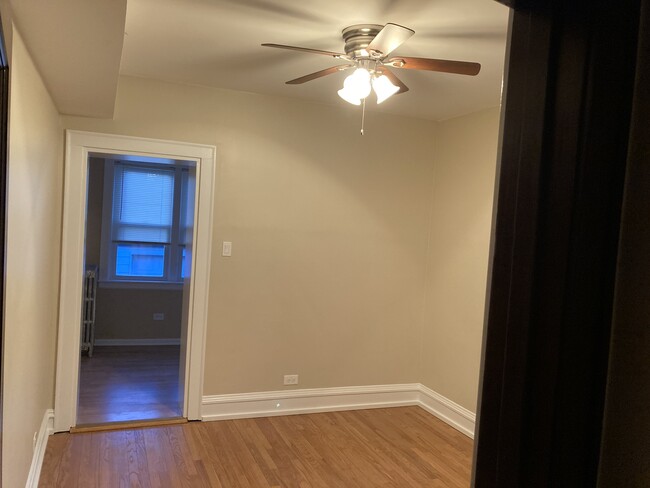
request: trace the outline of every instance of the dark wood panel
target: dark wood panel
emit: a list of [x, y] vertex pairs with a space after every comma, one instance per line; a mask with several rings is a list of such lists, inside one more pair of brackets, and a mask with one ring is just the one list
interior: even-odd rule
[[40, 487], [105, 487], [128, 486], [159, 487], [212, 487], [235, 488], [296, 487], [346, 488], [353, 487], [429, 487], [466, 488], [469, 484], [471, 464], [472, 440], [418, 407], [393, 408], [212, 422], [193, 422], [181, 425], [121, 431], [78, 434], [56, 434], [50, 438], [41, 473]]
[[616, 296], [610, 358], [605, 416], [598, 486], [602, 488], [616, 487], [645, 488], [650, 486], [650, 352], [650, 132], [650, 33], [650, 0], [643, 0], [642, 6], [633, 115], [629, 148], [616, 289]]

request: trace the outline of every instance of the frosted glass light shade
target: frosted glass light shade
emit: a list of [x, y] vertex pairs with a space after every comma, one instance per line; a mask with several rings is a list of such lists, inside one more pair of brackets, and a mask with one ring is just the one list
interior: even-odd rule
[[372, 80], [372, 86], [377, 96], [377, 103], [379, 104], [386, 100], [398, 91], [399, 91], [399, 87], [394, 85], [384, 74]]
[[348, 88], [355, 96], [357, 98], [362, 99], [367, 97], [371, 91], [370, 74], [365, 68], [358, 68], [352, 75], [348, 76], [344, 82], [344, 88]]
[[349, 103], [356, 105], [360, 105], [361, 101], [360, 99], [355, 97], [353, 93], [352, 94], [350, 90], [348, 90], [344, 87], [343, 89], [338, 90], [338, 94], [341, 98]]
[[343, 89], [338, 91], [339, 96], [350, 103], [357, 105], [360, 105], [360, 100], [365, 98], [371, 93], [371, 87], [370, 74], [365, 68], [360, 68], [355, 70], [353, 74], [349, 75], [345, 80]]

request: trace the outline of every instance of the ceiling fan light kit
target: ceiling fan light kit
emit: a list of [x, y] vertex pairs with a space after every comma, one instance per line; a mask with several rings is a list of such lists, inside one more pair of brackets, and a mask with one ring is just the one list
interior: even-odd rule
[[366, 98], [371, 93], [371, 76], [369, 71], [364, 68], [358, 68], [344, 80], [344, 84], [342, 89], [338, 91], [339, 96], [343, 99], [355, 105], [359, 105], [361, 100]]
[[398, 56], [389, 58], [390, 53], [416, 33], [411, 29], [392, 23], [388, 23], [384, 26], [376, 24], [359, 24], [346, 27], [342, 32], [345, 54], [299, 47], [275, 44], [262, 44], [262, 46], [323, 55], [346, 61], [347, 64], [332, 67], [288, 81], [287, 84], [300, 84], [341, 71], [356, 68], [354, 72], [346, 78], [342, 89], [338, 90], [338, 95], [344, 100], [355, 105], [362, 105], [365, 112], [365, 100], [374, 89], [378, 105], [393, 95], [407, 92], [409, 88], [388, 68], [435, 71], [475, 76], [480, 70], [480, 64], [468, 62]]
[[369, 62], [362, 60], [356, 70], [344, 80], [344, 84], [342, 89], [338, 91], [338, 95], [344, 100], [355, 105], [360, 105], [362, 100], [368, 97], [373, 89], [377, 97], [377, 103], [380, 104], [394, 94], [398, 92], [400, 88], [392, 83], [382, 72], [375, 67], [370, 69], [364, 67]]
[[374, 90], [377, 97], [377, 104], [381, 103], [399, 91], [399, 87], [393, 84], [388, 78], [388, 77], [382, 74], [382, 75], [374, 77], [372, 80], [372, 86]]

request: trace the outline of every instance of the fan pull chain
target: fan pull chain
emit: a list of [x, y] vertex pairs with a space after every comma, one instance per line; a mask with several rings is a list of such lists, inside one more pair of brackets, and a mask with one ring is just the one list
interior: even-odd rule
[[364, 131], [365, 113], [366, 100], [364, 97], [362, 104], [362, 115], [361, 126], [361, 130], [360, 132], [362, 136], [364, 135]]

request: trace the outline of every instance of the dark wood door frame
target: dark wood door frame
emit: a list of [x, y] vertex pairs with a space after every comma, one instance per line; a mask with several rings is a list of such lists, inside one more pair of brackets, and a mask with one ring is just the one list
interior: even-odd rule
[[484, 341], [473, 481], [474, 487], [596, 487], [597, 481], [620, 222], [635, 72], [640, 0], [568, 0], [543, 2], [504, 0], [513, 9], [504, 97], [495, 227], [493, 236], [487, 320]]

